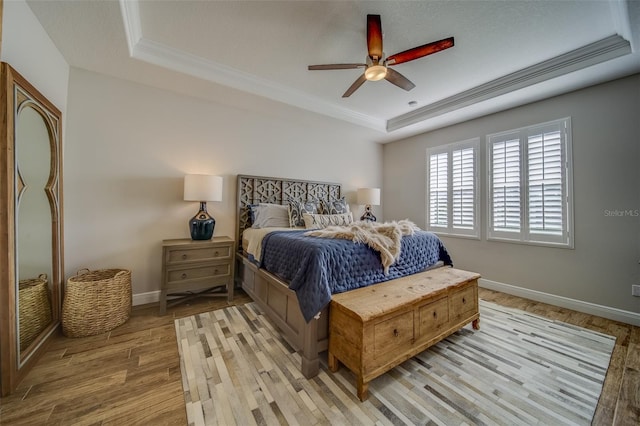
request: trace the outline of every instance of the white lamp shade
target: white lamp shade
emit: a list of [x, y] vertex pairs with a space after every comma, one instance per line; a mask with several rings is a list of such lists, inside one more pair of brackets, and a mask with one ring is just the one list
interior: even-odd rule
[[201, 202], [206, 201], [222, 201], [222, 193], [223, 177], [218, 176], [194, 174], [192, 175], [186, 175], [184, 179], [184, 201], [197, 201]]
[[358, 188], [357, 191], [357, 203], [361, 205], [380, 205], [380, 188]]

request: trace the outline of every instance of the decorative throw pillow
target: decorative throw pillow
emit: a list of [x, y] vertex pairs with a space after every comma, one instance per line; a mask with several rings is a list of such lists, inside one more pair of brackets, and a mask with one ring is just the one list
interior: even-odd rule
[[305, 202], [293, 200], [289, 204], [289, 227], [302, 227], [306, 225], [302, 216], [304, 213], [316, 214], [320, 213], [319, 203], [316, 201], [309, 201]]
[[255, 223], [256, 212], [259, 206], [259, 204], [248, 204], [247, 207], [249, 215], [249, 219], [251, 224]]
[[346, 202], [344, 197], [340, 198], [341, 199], [331, 201], [321, 200], [322, 210], [322, 214], [342, 214], [350, 212], [349, 206]]
[[290, 227], [289, 222], [288, 206], [284, 205], [264, 203], [260, 203], [257, 208], [253, 209], [255, 213], [255, 220], [253, 221], [252, 228], [279, 227]]
[[351, 212], [341, 214], [327, 215], [313, 214], [303, 213], [303, 217], [306, 229], [320, 229], [325, 228], [328, 226], [345, 226], [353, 223], [353, 216]]

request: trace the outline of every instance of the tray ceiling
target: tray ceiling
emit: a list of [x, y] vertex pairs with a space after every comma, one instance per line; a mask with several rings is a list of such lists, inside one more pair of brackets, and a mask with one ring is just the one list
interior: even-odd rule
[[[468, 1], [196, 1], [182, 0], [144, 1], [134, 0], [104, 1], [26, 0], [70, 66], [77, 67], [238, 106], [255, 101], [256, 96], [274, 101], [270, 108], [301, 108], [361, 126], [377, 142], [386, 142], [627, 75], [640, 71], [640, 1]], [[366, 14], [381, 14], [385, 54], [391, 54], [446, 37], [455, 37], [455, 47], [394, 67], [417, 86], [407, 92], [385, 81], [367, 82], [349, 98], [340, 97], [363, 70], [308, 71], [307, 66], [313, 64], [364, 62], [366, 54]]]

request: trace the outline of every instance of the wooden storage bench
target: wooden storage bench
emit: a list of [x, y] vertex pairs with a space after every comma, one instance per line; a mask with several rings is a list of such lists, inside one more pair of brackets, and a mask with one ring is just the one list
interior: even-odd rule
[[335, 295], [330, 304], [328, 363], [329, 369], [334, 372], [338, 370], [339, 361], [356, 374], [357, 380], [357, 395], [362, 402], [368, 398], [368, 382], [448, 336], [472, 321], [473, 329], [479, 329], [479, 318], [477, 282], [479, 274], [447, 267], [444, 267]]

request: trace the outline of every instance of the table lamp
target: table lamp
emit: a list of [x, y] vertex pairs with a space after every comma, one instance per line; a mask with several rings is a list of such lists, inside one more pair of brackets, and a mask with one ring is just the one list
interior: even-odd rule
[[200, 202], [200, 206], [199, 210], [194, 217], [189, 220], [189, 226], [192, 240], [209, 240], [213, 235], [215, 224], [215, 219], [207, 213], [207, 201], [222, 201], [222, 185], [223, 181], [222, 177], [218, 176], [195, 174], [185, 175], [184, 182], [184, 201], [196, 201]]
[[360, 220], [376, 221], [376, 218], [371, 211], [371, 205], [380, 205], [380, 188], [358, 188], [357, 191], [357, 202], [361, 205], [365, 205], [365, 211]]

